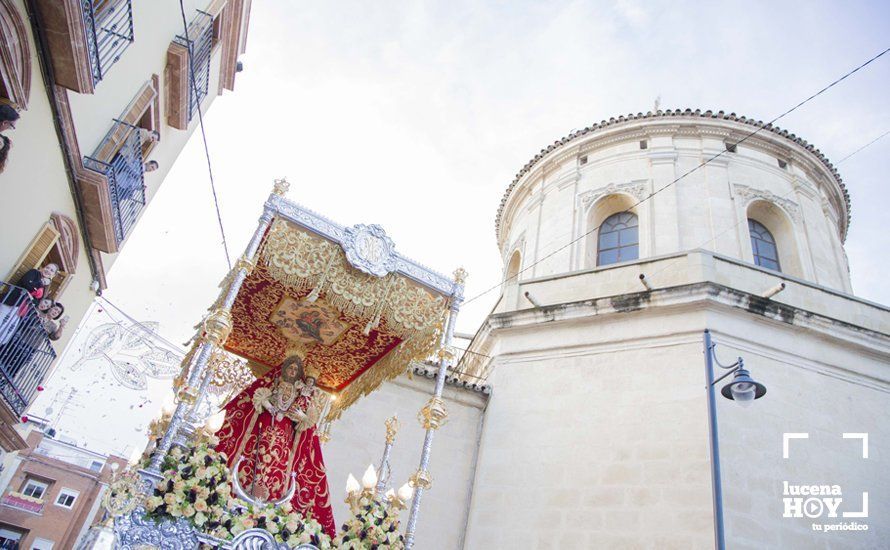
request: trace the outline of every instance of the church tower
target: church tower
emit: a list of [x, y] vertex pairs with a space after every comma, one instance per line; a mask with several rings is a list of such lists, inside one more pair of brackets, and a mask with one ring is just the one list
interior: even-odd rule
[[[736, 114], [686, 109], [616, 117], [558, 139], [528, 162], [509, 186], [498, 209], [495, 230], [505, 272], [499, 303], [476, 335], [461, 367], [471, 375], [487, 377], [493, 389], [484, 414], [464, 548], [713, 548], [715, 516], [703, 332], [709, 329], [718, 361], [728, 365], [741, 355], [752, 376], [769, 390], [747, 408], [721, 396], [717, 385], [716, 409], [725, 537], [728, 549], [879, 547], [878, 533], [888, 527], [888, 515], [867, 514], [890, 506], [890, 422], [890, 309], [853, 296], [843, 244], [850, 221], [850, 198], [838, 172], [817, 148], [787, 131]], [[796, 485], [838, 486], [843, 500], [836, 511], [797, 508], [792, 493]], [[819, 532], [815, 525], [848, 524], [834, 532]]]

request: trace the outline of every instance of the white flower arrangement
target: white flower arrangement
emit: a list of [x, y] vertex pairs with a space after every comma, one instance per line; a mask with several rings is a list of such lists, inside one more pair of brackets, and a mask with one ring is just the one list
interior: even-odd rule
[[229, 540], [243, 531], [256, 527], [265, 529], [279, 541], [295, 546], [304, 543], [311, 543], [323, 550], [332, 548], [331, 538], [324, 533], [320, 524], [311, 517], [305, 518], [287, 503], [277, 508], [271, 504], [259, 508], [236, 498], [232, 493], [226, 455], [211, 448], [205, 440], [186, 452], [177, 447], [171, 450], [166, 457], [162, 466], [163, 480], [157, 485], [145, 504], [148, 516], [157, 520], [184, 518], [200, 531], [225, 540]]
[[321, 525], [312, 517], [303, 517], [299, 512], [293, 511], [290, 502], [277, 507], [273, 504], [267, 504], [262, 507], [247, 505], [239, 515], [235, 517], [231, 529], [232, 536], [254, 527], [264, 529], [275, 537], [276, 541], [286, 543], [292, 546], [309, 543], [322, 550], [329, 550], [334, 548], [330, 537], [324, 533]]
[[399, 522], [400, 501], [392, 496], [388, 496], [386, 500], [371, 490], [365, 490], [358, 493], [354, 493], [347, 501], [350, 505], [352, 516], [347, 522], [342, 525], [340, 533], [334, 541], [336, 548], [347, 550], [403, 550], [405, 546], [404, 538], [401, 533]]

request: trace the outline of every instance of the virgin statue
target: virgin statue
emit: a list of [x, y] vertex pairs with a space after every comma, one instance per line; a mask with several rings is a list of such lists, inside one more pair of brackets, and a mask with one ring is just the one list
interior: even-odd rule
[[225, 406], [225, 420], [222, 427], [216, 434], [220, 441], [216, 449], [227, 454], [229, 468], [238, 467], [238, 480], [242, 488], [254, 499], [267, 502], [280, 500], [286, 497], [291, 489], [292, 473], [296, 473], [297, 488], [291, 499], [293, 509], [316, 519], [330, 536], [334, 536], [336, 531], [329, 498], [329, 490], [316, 425], [322, 412], [325, 395], [315, 386], [319, 371], [311, 366], [305, 366], [300, 355], [289, 356], [278, 368], [271, 370], [240, 393]]

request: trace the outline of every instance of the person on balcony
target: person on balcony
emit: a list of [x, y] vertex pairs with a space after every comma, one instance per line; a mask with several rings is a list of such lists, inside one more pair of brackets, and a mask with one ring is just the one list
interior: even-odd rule
[[54, 302], [50, 308], [45, 312], [41, 312], [38, 308], [38, 314], [41, 318], [41, 322], [42, 326], [50, 340], [54, 341], [60, 339], [65, 328], [69, 320], [68, 316], [62, 317], [64, 310], [64, 306], [60, 303]]
[[1, 133], [15, 129], [16, 123], [20, 116], [18, 112], [7, 100], [0, 98], [0, 173], [3, 172], [12, 144], [10, 138]]
[[12, 144], [11, 140], [7, 136], [0, 135], [0, 174], [4, 171], [6, 163]]
[[7, 344], [18, 329], [21, 318], [25, 316], [28, 311], [31, 300], [39, 300], [43, 298], [52, 280], [58, 272], [58, 265], [54, 263], [48, 263], [39, 270], [35, 269], [29, 270], [16, 282], [16, 286], [7, 285], [5, 293], [0, 300], [0, 345]]
[[[31, 269], [25, 272], [15, 284], [28, 292], [33, 298], [38, 299], [43, 298], [43, 294], [49, 286], [59, 271], [59, 266], [51, 261], [39, 269]], [[21, 293], [16, 294], [10, 293], [3, 299], [3, 304], [9, 305], [8, 299], [12, 299], [16, 303], [21, 297]], [[38, 291], [43, 288], [43, 292]]]
[[14, 335], [6, 345], [0, 346], [0, 366], [8, 378], [13, 378], [21, 371], [22, 367], [30, 363], [35, 353], [39, 351], [46, 351], [46, 339], [53, 340], [59, 340], [68, 321], [68, 316], [62, 317], [64, 310], [64, 306], [51, 300], [41, 300], [36, 308], [29, 308], [26, 315], [22, 318]]
[[16, 123], [20, 117], [18, 111], [7, 101], [0, 100], [0, 133], [15, 129]]

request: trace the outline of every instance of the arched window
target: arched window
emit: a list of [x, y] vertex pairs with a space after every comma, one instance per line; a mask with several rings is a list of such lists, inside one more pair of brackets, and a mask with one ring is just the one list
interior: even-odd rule
[[31, 53], [24, 21], [11, 0], [0, 0], [0, 51], [4, 52], [0, 56], [0, 97], [13, 103], [16, 110], [22, 110], [27, 108], [30, 91], [31, 79]]
[[777, 271], [781, 271], [779, 260], [778, 252], [775, 239], [768, 229], [762, 224], [753, 219], [749, 218], [748, 223], [754, 261], [756, 265]]
[[505, 282], [508, 284], [517, 284], [521, 265], [521, 256], [519, 250], [515, 250], [512, 254], [505, 273]]
[[597, 266], [603, 266], [625, 261], [637, 260], [639, 256], [639, 243], [638, 220], [637, 216], [629, 212], [622, 212], [609, 216], [601, 225], [598, 233]]

